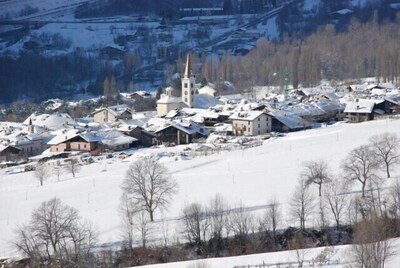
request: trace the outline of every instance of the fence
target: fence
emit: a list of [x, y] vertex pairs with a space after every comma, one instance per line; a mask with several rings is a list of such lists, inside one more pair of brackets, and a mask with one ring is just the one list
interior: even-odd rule
[[243, 150], [254, 147], [262, 146], [263, 142], [259, 140], [255, 140], [257, 141], [253, 141], [246, 143], [240, 144], [234, 143], [236, 144], [228, 144], [230, 143], [223, 144], [213, 145], [213, 147], [205, 145], [198, 148], [194, 149], [189, 152], [188, 151], [187, 154], [191, 154], [194, 158], [194, 156], [205, 156], [222, 152], [222, 151]]
[[322, 261], [310, 260], [305, 260], [301, 263], [294, 261], [290, 262], [270, 263], [269, 264], [264, 262], [262, 264], [248, 265], [242, 265], [232, 267], [234, 268], [292, 268], [303, 267], [301, 268], [308, 267], [323, 267], [327, 266], [343, 264], [339, 261], [341, 260], [329, 260], [321, 262]]

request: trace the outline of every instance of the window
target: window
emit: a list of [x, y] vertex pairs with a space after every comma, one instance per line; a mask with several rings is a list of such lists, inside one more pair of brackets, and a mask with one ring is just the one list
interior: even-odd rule
[[184, 83], [184, 88], [188, 88], [188, 83]]
[[191, 85], [192, 89], [194, 86], [192, 82]]
[[86, 144], [84, 144], [84, 148], [86, 148]]
[[188, 95], [188, 91], [186, 89], [184, 92], [185, 95]]
[[258, 128], [260, 128], [260, 124], [258, 124]]
[[258, 121], [260, 121], [260, 118], [258, 118]]
[[193, 89], [191, 92], [192, 96], [194, 93]]
[[187, 98], [185, 98], [185, 102], [187, 102]]

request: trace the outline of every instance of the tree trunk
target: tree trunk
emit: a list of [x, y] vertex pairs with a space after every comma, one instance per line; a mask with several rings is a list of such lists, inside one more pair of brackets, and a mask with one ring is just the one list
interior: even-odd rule
[[153, 210], [149, 210], [150, 217], [150, 221], [153, 222], [154, 222], [154, 214], [153, 216], [154, 212]]
[[391, 178], [390, 177], [389, 165], [387, 162], [386, 164], [387, 178]]
[[319, 197], [321, 200], [322, 192], [322, 184], [323, 183], [319, 184]]
[[362, 183], [362, 198], [365, 198], [365, 190], [366, 182]]

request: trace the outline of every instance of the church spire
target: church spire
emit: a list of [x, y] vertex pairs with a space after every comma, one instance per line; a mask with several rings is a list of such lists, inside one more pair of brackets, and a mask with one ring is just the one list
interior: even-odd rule
[[192, 72], [190, 64], [190, 55], [191, 54], [187, 53], [186, 63], [184, 75], [184, 78], [188, 78], [192, 76]]

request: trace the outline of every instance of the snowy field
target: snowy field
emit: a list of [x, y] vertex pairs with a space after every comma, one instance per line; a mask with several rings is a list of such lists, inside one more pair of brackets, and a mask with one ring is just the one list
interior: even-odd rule
[[[13, 230], [18, 226], [28, 221], [32, 210], [42, 202], [56, 196], [69, 205], [78, 209], [83, 218], [92, 221], [98, 230], [100, 243], [118, 247], [121, 240], [120, 221], [118, 210], [121, 182], [130, 163], [141, 157], [151, 154], [165, 155], [160, 159], [170, 171], [173, 178], [178, 182], [179, 191], [163, 215], [157, 210], [151, 239], [155, 244], [161, 236], [160, 226], [164, 217], [163, 224], [167, 224], [168, 232], [172, 242], [180, 233], [182, 227], [179, 218], [185, 204], [196, 201], [205, 204], [217, 193], [221, 193], [233, 207], [241, 202], [249, 210], [260, 212], [268, 205], [268, 201], [275, 197], [282, 205], [283, 212], [287, 211], [287, 204], [296, 185], [303, 161], [322, 158], [328, 161], [333, 171], [338, 171], [340, 162], [352, 148], [367, 142], [370, 136], [388, 131], [398, 133], [400, 129], [400, 120], [388, 119], [355, 124], [338, 124], [316, 129], [287, 134], [286, 136], [266, 140], [262, 146], [243, 150], [238, 150], [205, 156], [199, 156], [188, 161], [178, 155], [186, 146], [138, 150], [129, 158], [122, 160], [117, 158], [109, 159], [98, 159], [95, 164], [85, 165], [74, 180], [70, 174], [63, 174], [59, 183], [54, 175], [44, 182], [44, 186], [40, 187], [32, 172], [13, 174], [6, 173], [7, 170], [0, 170], [0, 257], [16, 255], [9, 243], [13, 240]], [[284, 214], [283, 225], [288, 226], [298, 225]], [[360, 184], [354, 184], [354, 190], [360, 190]], [[390, 179], [391, 184], [397, 179]], [[315, 224], [310, 219], [309, 224]], [[317, 194], [316, 186], [314, 193]], [[213, 267], [224, 267], [217, 265]]]

